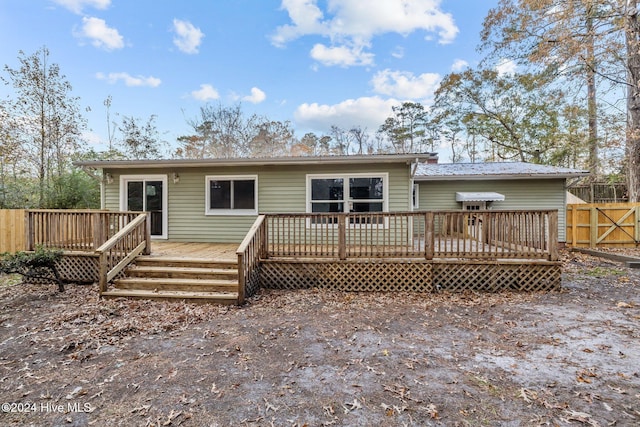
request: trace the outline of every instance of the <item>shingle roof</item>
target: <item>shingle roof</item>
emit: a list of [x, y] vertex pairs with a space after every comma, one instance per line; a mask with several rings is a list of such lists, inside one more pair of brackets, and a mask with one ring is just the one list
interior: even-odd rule
[[551, 166], [521, 162], [493, 162], [491, 163], [462, 163], [440, 164], [419, 164], [416, 171], [414, 178], [419, 181], [424, 180], [455, 180], [478, 179], [502, 179], [509, 178], [513, 179], [550, 178], [561, 178], [580, 177], [588, 175], [588, 171], [569, 168]]

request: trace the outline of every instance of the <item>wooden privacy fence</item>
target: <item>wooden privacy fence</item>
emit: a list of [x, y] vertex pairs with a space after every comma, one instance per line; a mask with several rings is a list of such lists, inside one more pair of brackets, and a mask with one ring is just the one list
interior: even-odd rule
[[22, 209], [3, 210], [0, 210], [0, 253], [8, 252], [13, 253], [25, 250], [26, 248], [25, 219], [26, 211]]
[[603, 247], [637, 247], [640, 243], [640, 203], [603, 203], [599, 204], [567, 204], [567, 244], [573, 247], [588, 247], [592, 248]]
[[492, 259], [536, 259], [557, 260], [558, 211], [429, 211], [422, 212], [366, 213], [266, 214], [265, 251], [266, 257], [331, 258], [342, 260], [357, 258], [422, 258], [427, 260], [439, 258]]

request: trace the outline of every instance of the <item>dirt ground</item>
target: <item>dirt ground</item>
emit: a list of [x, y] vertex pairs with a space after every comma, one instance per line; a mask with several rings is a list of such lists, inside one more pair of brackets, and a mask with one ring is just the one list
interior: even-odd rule
[[23, 285], [13, 277], [0, 278], [0, 426], [73, 426], [329, 426], [398, 425], [435, 426], [640, 425], [640, 272], [601, 258], [566, 252], [564, 258], [563, 291], [555, 293], [509, 294], [472, 294], [346, 293], [317, 290], [299, 291], [263, 291], [241, 308], [179, 303], [121, 300], [99, 301], [96, 286], [68, 285], [65, 293], [58, 293], [55, 285]]

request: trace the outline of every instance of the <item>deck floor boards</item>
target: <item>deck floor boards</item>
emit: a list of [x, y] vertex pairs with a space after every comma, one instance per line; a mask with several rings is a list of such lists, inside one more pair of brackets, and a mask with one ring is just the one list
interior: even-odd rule
[[220, 260], [237, 261], [236, 251], [239, 244], [232, 243], [207, 243], [185, 242], [168, 242], [152, 241], [151, 246], [151, 256], [156, 257], [188, 258], [199, 259], [213, 259]]

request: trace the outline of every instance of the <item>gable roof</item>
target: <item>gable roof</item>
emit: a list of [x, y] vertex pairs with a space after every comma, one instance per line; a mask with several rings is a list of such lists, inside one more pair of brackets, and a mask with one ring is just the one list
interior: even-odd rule
[[587, 176], [589, 172], [584, 170], [528, 163], [524, 162], [494, 162], [490, 163], [461, 163], [439, 164], [418, 164], [414, 178], [417, 181], [462, 180], [480, 180], [513, 179], [570, 178]]
[[410, 164], [418, 162], [437, 162], [437, 153], [422, 153], [420, 154], [389, 154], [334, 156], [298, 156], [253, 158], [203, 159], [174, 159], [152, 160], [98, 160], [73, 162], [76, 166], [92, 168], [118, 169], [135, 168], [161, 168], [178, 167], [182, 168], [199, 167], [247, 166], [282, 165], [310, 165], [319, 164], [334, 165], [338, 164], [399, 163]]

